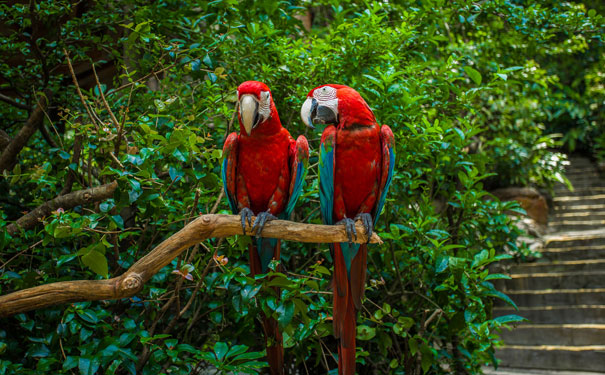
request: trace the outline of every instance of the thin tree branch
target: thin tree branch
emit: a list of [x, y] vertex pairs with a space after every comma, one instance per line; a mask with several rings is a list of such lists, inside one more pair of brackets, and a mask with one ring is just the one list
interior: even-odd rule
[[31, 110], [31, 107], [26, 104], [18, 102], [12, 98], [1, 93], [0, 94], [0, 100], [1, 100], [15, 107], [29, 111]]
[[92, 123], [98, 131], [99, 127], [91, 109], [89, 107], [81, 91], [70, 59], [67, 50], [63, 47], [63, 51], [65, 55], [75, 88], [83, 106], [85, 109]]
[[64, 195], [59, 196], [51, 200], [46, 202], [20, 218], [15, 222], [6, 227], [7, 232], [11, 235], [17, 234], [20, 229], [28, 229], [37, 225], [40, 219], [48, 215], [59, 208], [70, 209], [76, 206], [91, 202], [99, 201], [111, 197], [118, 185], [116, 180], [108, 184], [92, 188], [77, 191]]
[[50, 98], [50, 91], [46, 90], [44, 95], [39, 98], [38, 104], [27, 120], [25, 124], [7, 146], [5, 147], [0, 156], [0, 173], [5, 170], [10, 168], [15, 161], [16, 157], [27, 143], [29, 139], [39, 127], [44, 117], [44, 110], [48, 105]]
[[82, 139], [82, 134], [75, 135], [73, 147], [73, 152], [70, 164], [75, 164], [75, 170], [70, 169], [67, 176], [65, 184], [59, 195], [65, 195], [71, 192], [74, 181], [75, 181], [82, 147], [81, 143]]
[[[210, 214], [201, 216], [167, 239], [133, 265], [123, 275], [106, 280], [82, 280], [58, 282], [17, 291], [0, 297], [0, 317], [8, 316], [57, 304], [81, 301], [88, 301], [118, 299], [131, 297], [140, 291], [148, 280], [183, 251], [193, 245], [212, 237], [220, 238], [243, 234], [240, 215], [228, 215]], [[306, 224], [282, 220], [275, 220], [266, 224], [263, 233], [264, 237], [300, 242], [323, 243], [346, 242], [348, 238], [344, 226], [338, 225], [326, 225]], [[355, 243], [365, 243], [367, 240], [362, 223], [358, 220], [356, 227], [358, 235]], [[370, 243], [382, 243], [381, 239], [374, 233], [370, 239]], [[250, 227], [247, 233], [251, 233]]]

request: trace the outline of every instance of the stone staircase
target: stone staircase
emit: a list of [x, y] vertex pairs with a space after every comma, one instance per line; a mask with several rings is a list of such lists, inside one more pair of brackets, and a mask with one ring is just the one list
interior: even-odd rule
[[519, 311], [501, 302], [494, 309], [495, 316], [517, 314], [530, 320], [511, 330], [504, 330], [501, 335], [505, 345], [497, 351], [496, 357], [502, 360], [498, 370], [484, 369], [487, 374], [555, 374], [561, 371], [571, 374], [581, 374], [577, 371], [596, 373], [605, 373], [605, 178], [599, 174], [587, 158], [572, 158], [567, 175], [575, 189], [572, 193], [562, 185], [555, 188], [554, 206], [549, 222], [550, 234], [546, 236], [546, 247], [542, 251], [543, 257], [535, 262], [512, 266], [509, 270], [511, 280], [503, 280], [498, 286], [519, 306]]

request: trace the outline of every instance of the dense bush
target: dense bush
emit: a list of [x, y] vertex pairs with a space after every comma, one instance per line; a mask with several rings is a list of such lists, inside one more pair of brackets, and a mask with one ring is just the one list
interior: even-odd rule
[[[116, 276], [199, 213], [229, 211], [221, 193], [219, 162], [224, 135], [238, 127], [234, 119], [235, 87], [246, 79], [262, 80], [270, 86], [283, 123], [294, 136], [305, 132], [313, 150], [304, 193], [293, 219], [318, 224], [317, 153], [320, 133], [309, 133], [299, 119], [299, 109], [309, 89], [328, 82], [352, 85], [366, 98], [380, 122], [391, 125], [397, 140], [396, 174], [378, 230], [386, 244], [370, 249], [367, 298], [358, 320], [359, 373], [477, 373], [482, 364], [493, 362], [498, 329], [518, 317], [491, 317], [493, 298], [509, 300], [490, 283], [502, 275], [488, 273], [487, 266], [519, 251], [516, 241], [519, 232], [504, 211], [521, 210], [514, 204], [490, 199], [487, 188], [509, 185], [549, 185], [563, 179], [564, 156], [551, 150], [561, 140], [545, 131], [562, 112], [587, 111], [575, 126], [591, 133], [602, 121], [603, 74], [597, 62], [584, 66], [585, 89], [561, 79], [577, 67], [572, 63], [583, 52], [602, 49], [603, 16], [579, 3], [495, 1], [479, 4], [471, 1], [420, 1], [360, 4], [326, 0], [312, 6], [303, 1], [218, 1], [206, 2], [168, 0], [151, 3], [98, 1], [84, 5], [63, 1], [32, 2], [33, 6], [0, 4], [6, 33], [0, 46], [1, 88], [22, 104], [34, 106], [41, 94], [52, 98], [42, 129], [51, 134], [36, 133], [0, 182], [0, 224], [4, 226], [61, 192], [70, 177], [76, 190], [116, 180], [120, 185], [111, 199], [70, 210], [56, 210], [35, 228], [1, 236], [0, 294], [55, 281]], [[135, 298], [113, 301], [91, 302], [52, 307], [0, 320], [0, 374], [77, 373], [194, 373], [213, 366], [226, 373], [257, 373], [264, 365], [257, 319], [261, 310], [275, 314], [285, 331], [289, 373], [322, 373], [336, 368], [334, 340], [331, 336], [330, 257], [326, 245], [284, 244], [282, 262], [286, 271], [256, 280], [247, 277], [246, 237], [200, 242], [158, 273]], [[105, 84], [82, 90], [88, 109], [84, 107], [69, 76], [64, 47], [75, 65], [93, 60], [97, 69], [117, 66], [117, 74]], [[0, 102], [3, 129], [13, 138], [28, 115], [26, 107]], [[281, 299], [261, 288], [260, 284], [280, 285]], [[310, 32], [295, 16], [314, 15]], [[105, 97], [116, 121], [104, 104]]]

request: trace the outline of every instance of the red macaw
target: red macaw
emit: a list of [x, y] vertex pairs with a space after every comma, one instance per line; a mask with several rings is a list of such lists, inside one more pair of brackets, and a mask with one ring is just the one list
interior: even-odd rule
[[361, 219], [369, 238], [381, 212], [392, 177], [395, 158], [393, 133], [387, 125], [379, 126], [372, 111], [356, 90], [343, 85], [327, 84], [311, 90], [301, 110], [301, 116], [304, 123], [311, 127], [313, 123], [323, 123], [328, 125], [323, 132], [320, 147], [319, 178], [321, 213], [325, 224], [344, 224], [350, 241], [329, 246], [334, 259], [333, 294], [333, 328], [335, 337], [339, 338], [339, 375], [351, 375], [355, 374], [355, 361], [356, 313], [361, 307], [361, 300], [364, 293], [366, 276], [367, 244], [352, 244], [352, 236], [356, 237], [355, 220]]
[[[267, 271], [272, 259], [280, 259], [280, 241], [276, 239], [261, 238], [261, 234], [265, 223], [278, 217], [284, 219], [289, 217], [302, 191], [302, 184], [307, 172], [309, 152], [308, 142], [304, 136], [299, 136], [296, 142], [281, 124], [270, 90], [263, 82], [248, 81], [241, 84], [238, 88], [240, 134], [234, 132], [229, 135], [224, 143], [222, 169], [223, 184], [232, 212], [240, 214], [243, 231], [246, 235], [245, 221], [250, 225], [252, 215], [257, 215], [252, 231], [256, 230], [256, 240], [249, 247], [250, 272], [253, 276]], [[272, 375], [283, 374], [283, 339], [276, 320], [262, 315], [262, 322], [267, 344], [267, 357]]]

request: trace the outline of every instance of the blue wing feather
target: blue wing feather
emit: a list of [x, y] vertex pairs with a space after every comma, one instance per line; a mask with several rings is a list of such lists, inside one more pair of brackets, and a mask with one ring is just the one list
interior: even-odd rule
[[334, 168], [334, 149], [333, 145], [326, 146], [323, 142], [320, 147], [319, 173], [320, 203], [321, 212], [324, 224], [330, 225], [333, 224], [334, 185], [334, 178], [333, 174]]
[[280, 216], [280, 218], [285, 219], [289, 218], [291, 213], [295, 206], [297, 201], [301, 194], [304, 180], [307, 173], [307, 169], [302, 161], [297, 163], [295, 180], [295, 184], [291, 195], [287, 204], [286, 209]]
[[379, 217], [384, 205], [386, 198], [387, 193], [392, 180], [393, 173], [395, 161], [395, 153], [392, 146], [388, 148], [389, 152], [389, 170], [387, 179], [384, 187], [381, 193], [378, 205], [377, 206], [374, 217], [374, 225], [376, 226]]
[[233, 213], [236, 214], [238, 213], [237, 207], [237, 203], [230, 193], [229, 193], [227, 185], [227, 181], [228, 159], [230, 158], [225, 157], [222, 164], [222, 174], [223, 186], [226, 197], [227, 196], [230, 208]]

